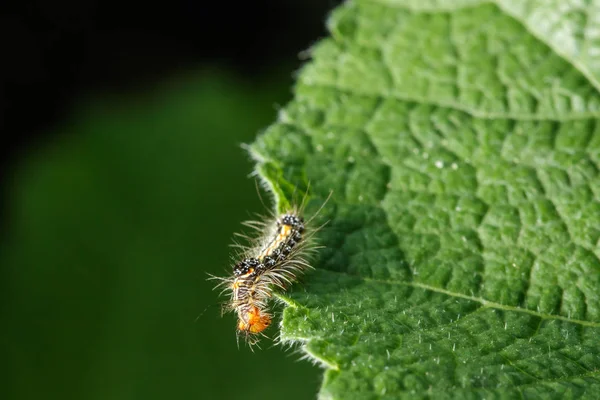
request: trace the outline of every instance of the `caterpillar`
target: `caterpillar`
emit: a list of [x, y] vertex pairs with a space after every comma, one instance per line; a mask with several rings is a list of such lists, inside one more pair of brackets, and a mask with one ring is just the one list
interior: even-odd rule
[[220, 281], [217, 287], [222, 287], [224, 292], [229, 292], [230, 300], [224, 305], [224, 311], [237, 313], [237, 337], [242, 336], [250, 346], [257, 344], [264, 331], [271, 325], [273, 317], [267, 304], [273, 297], [274, 291], [285, 292], [306, 270], [314, 268], [309, 263], [310, 257], [322, 246], [317, 246], [313, 236], [323, 226], [312, 228], [311, 223], [330, 197], [309, 220], [305, 221], [303, 215], [306, 195], [299, 207], [293, 207], [278, 216], [272, 215], [257, 221], [247, 221], [242, 224], [258, 232], [256, 238], [241, 234], [236, 234], [246, 240], [247, 244], [236, 243], [232, 246], [241, 250], [236, 256], [232, 275], [228, 277], [211, 277]]

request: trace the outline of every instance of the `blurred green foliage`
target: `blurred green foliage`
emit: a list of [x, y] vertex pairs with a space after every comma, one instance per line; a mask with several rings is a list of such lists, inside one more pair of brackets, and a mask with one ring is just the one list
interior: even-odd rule
[[1, 352], [9, 373], [4, 375], [3, 398], [26, 399], [166, 399], [301, 399], [314, 397], [321, 378], [317, 369], [265, 341], [262, 349], [254, 353], [235, 341], [235, 317], [220, 318], [220, 307], [211, 307], [195, 321], [203, 309], [220, 301], [205, 273], [228, 274], [231, 235], [252, 212], [262, 211], [253, 180], [248, 178], [253, 166], [239, 144], [249, 141], [276, 116], [276, 101], [285, 102], [289, 96], [290, 77], [272, 75], [262, 83], [250, 84], [222, 73], [206, 71], [196, 75], [181, 76], [151, 91], [133, 96], [105, 96], [82, 107], [49, 141], [35, 146], [15, 169], [9, 189], [9, 219], [1, 250]]

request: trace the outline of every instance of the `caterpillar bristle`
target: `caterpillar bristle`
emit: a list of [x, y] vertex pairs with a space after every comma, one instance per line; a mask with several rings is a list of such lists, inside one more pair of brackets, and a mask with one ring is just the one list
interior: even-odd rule
[[306, 191], [299, 205], [290, 207], [287, 211], [277, 216], [271, 212], [269, 217], [258, 215], [259, 219], [244, 221], [242, 225], [258, 233], [255, 237], [242, 232], [234, 234], [235, 238], [243, 239], [244, 243], [235, 240], [231, 246], [236, 252], [233, 259], [233, 276], [225, 277], [212, 276], [208, 279], [219, 281], [214, 288], [230, 294], [230, 301], [223, 306], [223, 312], [233, 312], [237, 314], [238, 320], [236, 337], [239, 347], [239, 340], [241, 336], [251, 348], [258, 345], [260, 338], [266, 336], [264, 332], [271, 324], [273, 317], [269, 309], [269, 303], [273, 296], [274, 291], [283, 292], [296, 282], [306, 271], [314, 268], [310, 263], [310, 258], [324, 246], [317, 245], [314, 239], [315, 235], [325, 224], [312, 228], [312, 222], [330, 198], [330, 194], [314, 215], [305, 222], [303, 215], [308, 196]]

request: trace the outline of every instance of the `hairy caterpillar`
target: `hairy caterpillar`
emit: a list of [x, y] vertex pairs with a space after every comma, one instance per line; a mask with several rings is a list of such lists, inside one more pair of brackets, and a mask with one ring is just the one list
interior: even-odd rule
[[258, 232], [255, 238], [240, 234], [236, 234], [246, 240], [248, 244], [236, 243], [232, 246], [241, 250], [238, 254], [233, 269], [233, 275], [228, 277], [211, 277], [220, 281], [217, 286], [230, 293], [230, 299], [223, 310], [237, 313], [237, 336], [243, 336], [250, 345], [256, 344], [263, 332], [272, 323], [272, 315], [268, 307], [268, 302], [273, 296], [273, 291], [284, 291], [297, 280], [307, 270], [313, 268], [309, 263], [309, 257], [320, 247], [315, 244], [314, 235], [322, 226], [313, 229], [310, 224], [325, 204], [306, 222], [303, 217], [306, 195], [299, 207], [292, 207], [283, 214], [256, 221], [245, 221], [244, 225]]

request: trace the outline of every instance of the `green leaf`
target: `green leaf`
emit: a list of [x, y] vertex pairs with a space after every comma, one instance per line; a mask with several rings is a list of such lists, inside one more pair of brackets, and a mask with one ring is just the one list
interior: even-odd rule
[[261, 171], [277, 170], [264, 175], [275, 187], [311, 184], [313, 212], [332, 189], [334, 194], [322, 213], [330, 221], [319, 237], [326, 247], [315, 261], [316, 272], [307, 277], [302, 289], [290, 294], [289, 306], [283, 311], [282, 340], [302, 343], [307, 355], [327, 368], [320, 394], [322, 398], [527, 398], [600, 397], [600, 123], [599, 3], [578, 6], [560, 1], [508, 1], [392, 0], [348, 2], [333, 12], [329, 25], [331, 36], [313, 48], [313, 59], [300, 73], [293, 101], [280, 112], [279, 119], [251, 147]]

